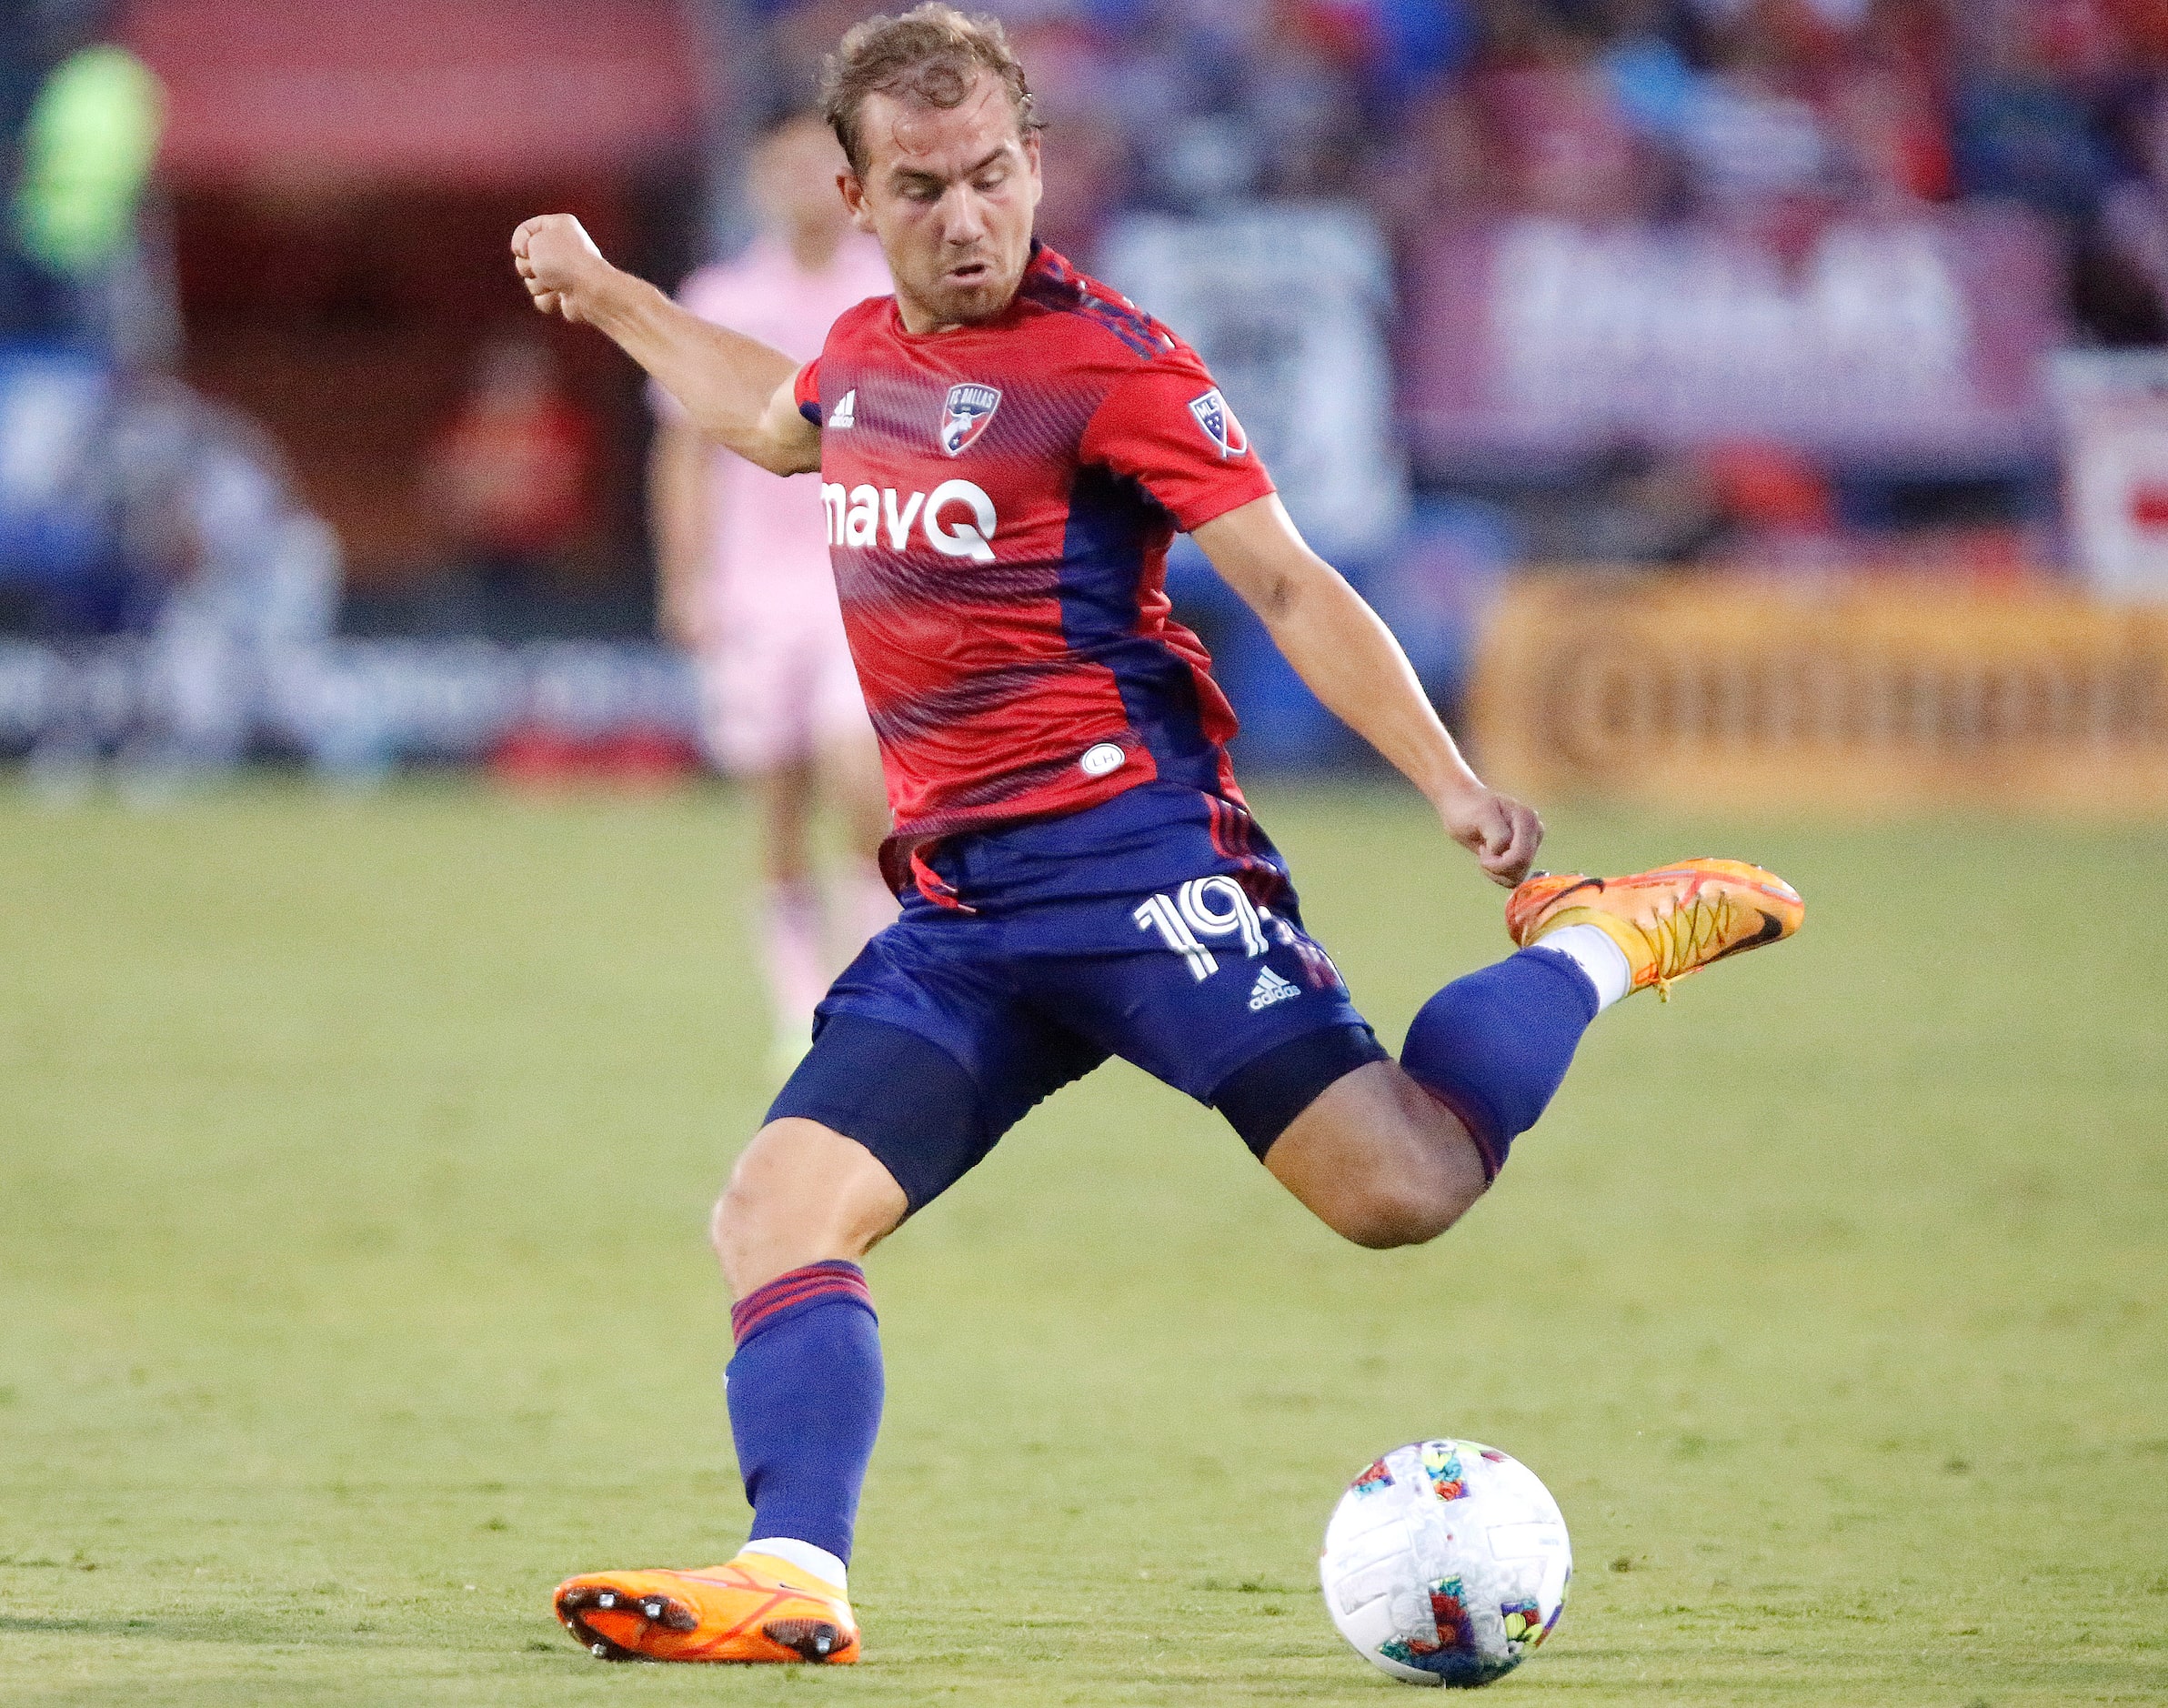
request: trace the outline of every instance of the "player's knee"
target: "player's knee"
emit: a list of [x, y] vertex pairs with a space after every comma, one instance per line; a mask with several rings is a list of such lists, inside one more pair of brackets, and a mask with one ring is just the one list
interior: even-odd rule
[[730, 1248], [736, 1212], [728, 1185], [712, 1208], [708, 1226], [709, 1244], [718, 1257], [727, 1261]]
[[1395, 1156], [1390, 1165], [1375, 1166], [1347, 1184], [1328, 1221], [1345, 1237], [1368, 1249], [1389, 1249], [1426, 1243], [1450, 1228], [1484, 1189], [1480, 1166], [1465, 1170], [1458, 1166], [1458, 1160], [1423, 1145]]
[[1453, 1225], [1465, 1207], [1457, 1195], [1419, 1181], [1379, 1182], [1351, 1195], [1333, 1219], [1335, 1230], [1355, 1243], [1368, 1249], [1381, 1250], [1427, 1243]]
[[709, 1226], [710, 1244], [728, 1265], [733, 1253], [749, 1242], [775, 1236], [790, 1222], [791, 1183], [763, 1153], [758, 1140], [740, 1156], [713, 1209]]
[[898, 1223], [908, 1208], [899, 1186], [863, 1146], [813, 1122], [787, 1118], [764, 1130], [740, 1156], [710, 1218], [710, 1239], [730, 1284], [740, 1293], [806, 1263], [838, 1259], [857, 1260]]

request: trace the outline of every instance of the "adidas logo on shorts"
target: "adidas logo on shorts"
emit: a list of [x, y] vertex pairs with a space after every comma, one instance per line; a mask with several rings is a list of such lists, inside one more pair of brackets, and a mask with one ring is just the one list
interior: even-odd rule
[[1248, 1007], [1251, 1012], [1258, 1012], [1280, 1002], [1300, 997], [1301, 988], [1266, 967], [1261, 970], [1250, 992]]

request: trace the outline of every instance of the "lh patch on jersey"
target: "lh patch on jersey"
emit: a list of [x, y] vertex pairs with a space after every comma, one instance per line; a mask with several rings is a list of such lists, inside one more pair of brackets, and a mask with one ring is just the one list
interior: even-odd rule
[[1245, 457], [1250, 449], [1247, 434], [1216, 387], [1191, 401], [1188, 407], [1202, 430], [1219, 449], [1223, 459]]
[[977, 383], [960, 383], [952, 387], [947, 395], [945, 413], [939, 435], [940, 446], [948, 456], [957, 457], [983, 433], [997, 410], [1002, 394], [999, 388]]

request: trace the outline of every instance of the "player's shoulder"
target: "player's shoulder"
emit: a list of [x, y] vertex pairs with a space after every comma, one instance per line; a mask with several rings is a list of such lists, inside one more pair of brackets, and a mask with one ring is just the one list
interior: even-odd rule
[[1028, 312], [1042, 322], [1043, 332], [1062, 338], [1070, 357], [1111, 368], [1116, 375], [1164, 363], [1195, 363], [1196, 354], [1166, 326], [1120, 293], [1080, 270], [1058, 253], [1040, 247], [1019, 293]]

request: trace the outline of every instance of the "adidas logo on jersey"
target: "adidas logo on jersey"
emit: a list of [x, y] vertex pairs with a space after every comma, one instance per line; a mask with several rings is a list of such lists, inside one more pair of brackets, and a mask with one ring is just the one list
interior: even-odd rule
[[826, 429], [846, 429], [855, 427], [856, 387], [844, 393], [824, 424]]
[[1302, 994], [1301, 988], [1268, 967], [1261, 970], [1250, 991], [1248, 1005], [1250, 1012], [1258, 1012], [1280, 1002], [1299, 998]]

